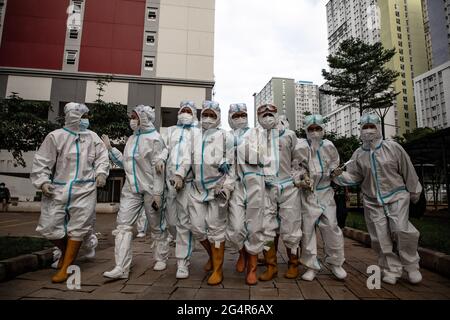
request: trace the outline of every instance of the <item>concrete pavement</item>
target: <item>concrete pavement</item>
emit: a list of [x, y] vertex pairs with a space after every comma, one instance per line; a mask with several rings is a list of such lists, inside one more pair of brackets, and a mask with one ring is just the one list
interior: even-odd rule
[[[100, 246], [94, 261], [76, 261], [81, 269], [81, 290], [69, 290], [65, 284], [52, 284], [50, 279], [55, 270], [45, 269], [20, 275], [16, 279], [0, 283], [0, 299], [162, 299], [249, 300], [267, 300], [290, 299], [301, 300], [318, 299], [322, 300], [395, 299], [450, 299], [450, 280], [435, 273], [422, 269], [424, 280], [420, 285], [412, 285], [402, 278], [395, 286], [383, 284], [381, 289], [369, 290], [366, 285], [368, 274], [366, 274], [367, 266], [376, 264], [376, 257], [372, 250], [351, 239], [345, 238], [346, 262], [344, 266], [348, 273], [348, 278], [344, 281], [336, 280], [328, 269], [324, 268], [314, 282], [307, 282], [300, 279], [292, 280], [285, 279], [283, 275], [287, 268], [285, 249], [281, 245], [278, 252], [279, 270], [278, 277], [272, 281], [259, 283], [252, 287], [245, 285], [244, 275], [236, 272], [234, 266], [237, 257], [236, 253], [227, 248], [224, 265], [224, 282], [216, 287], [207, 285], [207, 274], [202, 270], [207, 257], [202, 247], [197, 244], [193, 254], [190, 278], [185, 280], [175, 280], [176, 264], [172, 248], [167, 270], [158, 272], [152, 270], [153, 260], [149, 237], [132, 241], [134, 254], [132, 271], [128, 280], [109, 281], [101, 276], [103, 272], [112, 268], [114, 264], [111, 230], [114, 226], [115, 215], [97, 215], [97, 230], [101, 235]], [[33, 235], [38, 215], [9, 213], [0, 215], [0, 235], [19, 233]], [[258, 267], [258, 273], [264, 271], [263, 267]], [[324, 256], [319, 248], [320, 260]], [[301, 266], [301, 272], [305, 271]], [[10, 221], [15, 219], [20, 221]]]

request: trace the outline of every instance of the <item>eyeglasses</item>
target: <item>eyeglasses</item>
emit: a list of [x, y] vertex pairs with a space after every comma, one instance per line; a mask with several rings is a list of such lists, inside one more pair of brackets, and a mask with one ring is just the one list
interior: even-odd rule
[[374, 124], [378, 124], [381, 122], [379, 117], [377, 115], [373, 114], [366, 114], [362, 116], [360, 120], [360, 124], [363, 125], [369, 123]]
[[182, 100], [180, 104], [180, 108], [184, 107], [195, 108], [195, 102], [190, 100]]
[[304, 127], [307, 127], [311, 125], [312, 124], [323, 125], [324, 121], [322, 116], [320, 115], [309, 115], [305, 117], [304, 122]]
[[247, 113], [242, 111], [235, 113], [230, 117], [233, 119], [243, 118], [247, 118]]
[[220, 110], [219, 103], [218, 103], [214, 101], [204, 101], [202, 105], [203, 109], [212, 109], [221, 111]]
[[259, 106], [257, 111], [258, 115], [262, 114], [268, 111], [273, 113], [277, 112], [277, 107], [275, 105], [269, 104]]
[[229, 112], [231, 113], [243, 111], [243, 112], [247, 112], [247, 108], [245, 103], [239, 103], [235, 104], [231, 104], [230, 107]]

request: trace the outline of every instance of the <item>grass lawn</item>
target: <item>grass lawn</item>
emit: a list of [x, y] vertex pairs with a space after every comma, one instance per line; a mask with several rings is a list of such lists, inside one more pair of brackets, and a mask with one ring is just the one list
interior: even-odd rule
[[52, 243], [47, 240], [42, 238], [32, 237], [14, 237], [7, 236], [3, 237], [0, 237], [0, 260], [2, 260], [18, 256], [24, 254], [26, 254], [45, 249], [46, 248], [50, 248], [54, 246]]
[[[450, 255], [450, 219], [439, 217], [429, 217], [425, 216], [421, 218], [410, 218], [411, 223], [418, 229], [421, 234], [419, 244], [422, 247], [431, 249], [445, 253]], [[367, 231], [364, 216], [360, 214], [349, 211], [346, 222], [346, 226], [357, 229]]]

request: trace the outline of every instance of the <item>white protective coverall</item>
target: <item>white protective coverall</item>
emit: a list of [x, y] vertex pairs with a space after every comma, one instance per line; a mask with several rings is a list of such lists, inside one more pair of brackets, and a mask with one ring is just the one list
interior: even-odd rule
[[[334, 191], [330, 184], [331, 182], [331, 172], [339, 166], [339, 155], [337, 150], [331, 141], [323, 138], [325, 128], [324, 127], [323, 119], [321, 115], [311, 115], [304, 118], [304, 128], [308, 137], [299, 141], [298, 148], [304, 162], [300, 164], [308, 169], [309, 174], [313, 187], [313, 191], [306, 189], [301, 189], [302, 215], [302, 249], [300, 262], [308, 268], [319, 271], [320, 267], [317, 257], [316, 225], [319, 228], [324, 242], [325, 262], [333, 266], [341, 267], [344, 262], [344, 240], [342, 231], [337, 224], [336, 211], [336, 205], [334, 199]], [[314, 124], [321, 127], [323, 131], [309, 132], [307, 128]]]
[[228, 220], [227, 239], [237, 250], [241, 250], [245, 245], [245, 249], [249, 254], [256, 255], [264, 250], [264, 231], [263, 227], [264, 213], [264, 194], [265, 188], [263, 170], [258, 164], [257, 154], [258, 130], [255, 128], [248, 128], [248, 118], [245, 118], [245, 123], [239, 124], [231, 117], [237, 112], [243, 112], [247, 113], [247, 108], [245, 104], [232, 104], [230, 107], [228, 120], [234, 137], [235, 155], [236, 166], [234, 167], [236, 179], [235, 187], [230, 199]]
[[138, 116], [140, 124], [129, 138], [125, 146], [123, 155], [118, 149], [112, 148], [109, 154], [113, 162], [125, 169], [126, 179], [121, 194], [120, 207], [117, 217], [117, 226], [113, 233], [115, 237], [115, 260], [116, 266], [111, 272], [105, 272], [104, 276], [112, 278], [127, 278], [132, 260], [132, 251], [131, 247], [132, 235], [132, 227], [140, 215], [142, 208], [144, 208], [149, 223], [151, 236], [153, 241], [155, 265], [153, 270], [160, 270], [165, 269], [169, 251], [169, 246], [167, 238], [166, 223], [162, 214], [151, 205], [162, 196], [164, 185], [164, 173], [158, 174], [155, 167], [165, 147], [163, 140], [154, 127], [155, 115], [154, 109], [148, 106], [139, 105], [134, 110]]
[[[299, 190], [294, 185], [294, 180], [292, 175], [293, 163], [294, 159], [300, 162], [301, 155], [296, 148], [297, 142], [297, 138], [295, 132], [283, 126], [277, 119], [277, 125], [273, 128], [269, 129], [259, 128], [260, 142], [259, 146], [265, 150], [261, 151], [264, 155], [264, 169], [265, 181], [267, 188], [269, 203], [265, 214], [264, 231], [267, 243], [273, 241], [278, 232], [285, 245], [293, 254], [297, 254], [297, 252], [302, 234], [301, 227], [301, 220]], [[261, 118], [259, 115], [257, 120], [261, 122]]]
[[214, 102], [204, 101], [202, 113], [208, 109], [212, 110], [217, 116], [216, 122], [211, 128], [194, 131], [194, 141], [192, 170], [194, 175], [194, 179], [189, 188], [189, 195], [190, 199], [188, 208], [194, 236], [197, 240], [202, 241], [207, 239], [216, 246], [225, 241], [226, 225], [227, 219], [225, 210], [219, 210], [219, 203], [223, 208], [225, 205], [223, 199], [217, 195], [217, 191], [224, 189], [231, 193], [234, 187], [235, 179], [233, 172], [230, 168], [233, 162], [233, 137], [227, 132], [219, 127], [221, 119], [220, 109], [218, 104]]
[[[95, 237], [93, 228], [95, 221], [95, 210], [97, 199], [96, 178], [100, 175], [108, 176], [110, 167], [107, 150], [98, 135], [90, 130], [80, 130], [81, 117], [90, 110], [83, 104], [69, 103], [64, 107], [65, 117], [65, 126], [49, 133], [36, 153], [34, 158], [30, 176], [33, 185], [39, 189], [45, 184], [50, 183], [54, 188], [52, 198], [44, 195], [41, 202], [41, 213], [38, 225], [36, 230], [46, 238], [50, 240], [63, 239], [66, 235], [70, 239], [78, 241]], [[88, 246], [93, 242], [96, 246], [97, 241], [89, 241]]]
[[[191, 157], [193, 142], [193, 131], [201, 132], [198, 127], [197, 110], [194, 101], [182, 101], [179, 108], [177, 125], [168, 128], [166, 134], [163, 136], [167, 149], [163, 157], [166, 162], [166, 179], [164, 200], [162, 208], [171, 232], [175, 237], [176, 245], [175, 252], [178, 268], [184, 269], [184, 273], [188, 273], [187, 269], [190, 263], [190, 259], [195, 243], [191, 230], [188, 208], [188, 193], [187, 189], [190, 185], [193, 179], [193, 175], [191, 167]], [[176, 174], [183, 179], [184, 183], [183, 187], [177, 191], [172, 184], [171, 180]], [[185, 107], [191, 109], [192, 116], [185, 120], [182, 119], [181, 112]], [[188, 116], [184, 112], [182, 116]]]
[[[402, 147], [395, 141], [382, 139], [380, 119], [374, 115], [366, 114], [361, 119], [361, 126], [368, 123], [376, 124], [377, 128], [376, 136], [370, 141], [364, 138], [364, 130], [360, 131], [363, 145], [355, 151], [352, 157], [353, 162], [349, 164], [343, 174], [333, 179], [338, 185], [347, 186], [360, 184], [363, 195], [364, 213], [367, 226], [372, 242], [372, 248], [377, 252], [379, 257], [378, 262], [383, 271], [384, 276], [388, 278], [390, 283], [395, 283], [396, 279], [401, 277], [403, 268], [411, 275], [416, 274], [415, 283], [420, 281], [418, 248], [419, 232], [409, 221], [409, 200], [418, 201], [422, 188], [413, 165], [408, 155]], [[398, 253], [394, 251], [393, 241], [396, 241]]]

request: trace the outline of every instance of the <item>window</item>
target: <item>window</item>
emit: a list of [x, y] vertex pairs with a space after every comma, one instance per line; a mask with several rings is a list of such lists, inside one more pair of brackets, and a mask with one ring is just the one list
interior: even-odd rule
[[159, 9], [155, 8], [150, 8], [152, 7], [148, 8], [147, 9], [147, 20], [152, 21], [156, 21], [157, 17], [157, 10]]
[[73, 12], [71, 13], [81, 13], [82, 1], [83, 0], [76, 0], [72, 1], [73, 5]]
[[154, 69], [154, 62], [155, 58], [150, 56], [145, 56], [144, 59], [144, 70], [149, 71], [153, 71]]
[[156, 33], [154, 32], [147, 31], [146, 34], [146, 44], [152, 46], [155, 44]]
[[78, 39], [78, 33], [79, 33], [77, 28], [70, 28], [69, 31], [69, 38], [72, 39]]
[[77, 51], [75, 50], [67, 50], [66, 53], [66, 64], [71, 65], [75, 65], [76, 60], [77, 56]]

